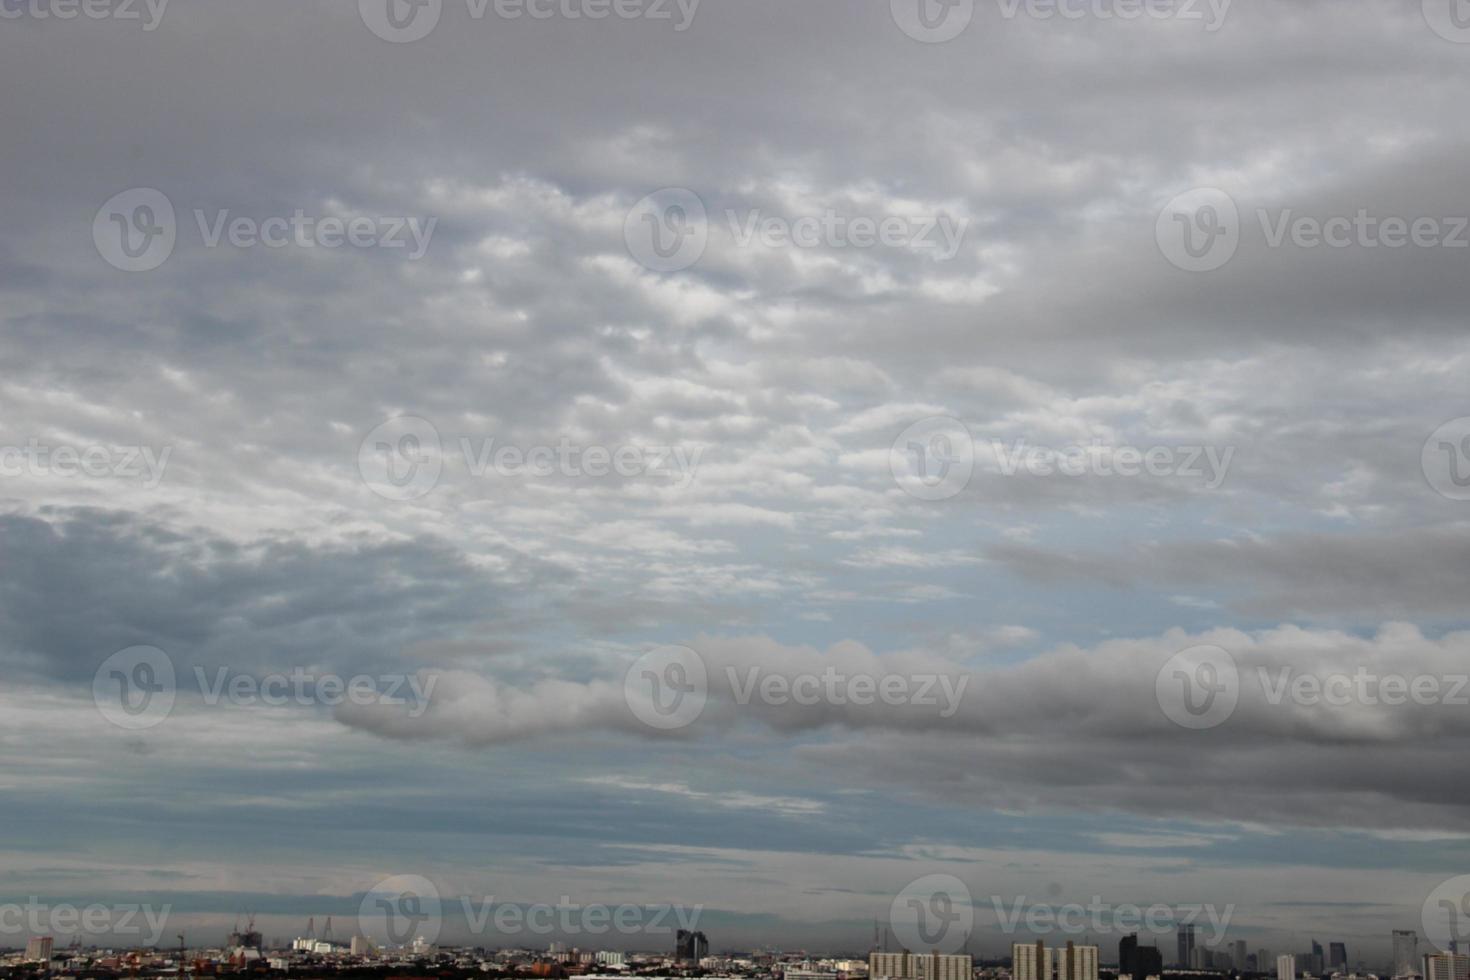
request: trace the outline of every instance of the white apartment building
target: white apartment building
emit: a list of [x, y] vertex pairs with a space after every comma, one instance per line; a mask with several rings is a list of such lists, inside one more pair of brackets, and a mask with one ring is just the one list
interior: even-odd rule
[[969, 955], [900, 952], [896, 953], [872, 952], [869, 959], [869, 977], [874, 978], [891, 978], [895, 980], [972, 980], [972, 961]]
[[1436, 953], [1423, 956], [1423, 980], [1470, 980], [1470, 955], [1462, 954]]
[[1092, 945], [1080, 945], [1070, 942], [1064, 947], [1055, 949], [1047, 948], [1041, 940], [1031, 944], [1015, 943], [1012, 947], [1012, 970], [1013, 980], [1099, 980], [1099, 947]]

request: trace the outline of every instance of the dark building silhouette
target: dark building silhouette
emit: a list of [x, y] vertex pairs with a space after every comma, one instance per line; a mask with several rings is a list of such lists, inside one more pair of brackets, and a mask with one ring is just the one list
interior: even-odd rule
[[1138, 948], [1137, 934], [1133, 933], [1123, 937], [1119, 944], [1118, 960], [1119, 964], [1119, 979], [1133, 976], [1136, 952]]
[[1183, 969], [1191, 968], [1195, 946], [1195, 930], [1193, 924], [1182, 924], [1178, 927], [1177, 940], [1177, 965]]
[[697, 964], [700, 960], [708, 955], [709, 945], [704, 932], [696, 932], [680, 929], [676, 935], [676, 947], [675, 956], [678, 961]]
[[1162, 977], [1163, 971], [1162, 952], [1155, 946], [1140, 946], [1136, 933], [1124, 937], [1119, 943], [1119, 969], [1118, 980], [1143, 980], [1150, 976]]

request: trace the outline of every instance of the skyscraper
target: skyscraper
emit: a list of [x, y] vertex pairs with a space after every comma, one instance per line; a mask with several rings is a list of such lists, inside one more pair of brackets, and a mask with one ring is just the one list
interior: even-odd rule
[[30, 962], [40, 962], [46, 964], [51, 960], [53, 948], [53, 938], [48, 936], [29, 938], [26, 946], [25, 959]]
[[875, 951], [869, 955], [869, 977], [874, 978], [890, 978], [894, 980], [970, 980], [972, 973], [972, 959], [968, 954], [948, 955], [936, 952], [926, 953], [899, 952], [895, 953]]
[[1247, 968], [1247, 951], [1246, 942], [1242, 939], [1237, 939], [1233, 944], [1233, 968], [1239, 971], [1245, 971]]
[[708, 955], [709, 946], [705, 933], [679, 929], [676, 935], [676, 947], [675, 956], [680, 962], [696, 964]]
[[1163, 971], [1163, 960], [1161, 951], [1155, 946], [1139, 946], [1135, 952], [1133, 980], [1146, 980], [1150, 977], [1162, 977]]
[[1065, 948], [1056, 950], [1057, 980], [1098, 980], [1098, 947], [1089, 945], [1083, 946], [1067, 941]]
[[1331, 942], [1329, 945], [1329, 957], [1328, 964], [1329, 968], [1346, 967], [1348, 963], [1345, 943], [1341, 942]]
[[1425, 954], [1423, 961], [1423, 972], [1424, 980], [1470, 980], [1470, 955], [1447, 953]]
[[1392, 934], [1393, 956], [1393, 977], [1406, 977], [1415, 975], [1419, 971], [1418, 951], [1417, 953], [1418, 940], [1417, 933], [1412, 930], [1394, 930]]
[[1079, 945], [1069, 940], [1064, 948], [1048, 949], [1042, 940], [1031, 944], [1015, 943], [1012, 947], [1012, 980], [1097, 980], [1099, 973], [1099, 947], [1092, 945]]
[[1119, 978], [1130, 977], [1134, 975], [1135, 969], [1136, 954], [1138, 947], [1138, 941], [1136, 932], [1121, 938], [1119, 945]]
[[1012, 972], [1013, 980], [1052, 980], [1052, 951], [1044, 946], [1044, 942], [1039, 940], [1032, 944], [1017, 943], [1012, 945]]
[[1277, 957], [1277, 980], [1296, 980], [1296, 956], [1289, 954], [1285, 954]]
[[1181, 924], [1178, 929], [1177, 942], [1177, 957], [1176, 962], [1179, 967], [1186, 969], [1190, 968], [1195, 947], [1195, 932], [1193, 924]]

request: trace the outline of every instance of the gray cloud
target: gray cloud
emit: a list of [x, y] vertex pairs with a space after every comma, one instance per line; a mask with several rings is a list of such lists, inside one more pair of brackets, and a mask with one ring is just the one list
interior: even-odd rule
[[[1428, 433], [1465, 409], [1464, 249], [1267, 248], [1254, 211], [1450, 217], [1463, 212], [1466, 47], [1435, 35], [1417, 3], [1283, 0], [1233, 4], [1218, 32], [1187, 22], [1013, 17], [981, 0], [969, 29], [945, 45], [905, 37], [884, 2], [704, 0], [687, 31], [648, 21], [474, 20], [458, 0], [424, 41], [394, 45], [372, 36], [354, 4], [174, 3], [155, 32], [116, 21], [7, 19], [0, 34], [1, 127], [0, 446], [145, 447], [170, 454], [161, 482], [7, 470], [0, 483], [0, 658], [28, 695], [0, 724], [0, 745], [79, 814], [105, 767], [68, 741], [89, 673], [114, 649], [151, 642], [185, 663], [443, 670], [453, 683], [421, 720], [371, 709], [313, 718], [312, 738], [337, 738], [406, 779], [426, 747], [443, 763], [541, 772], [538, 802], [669, 751], [730, 779], [660, 794], [671, 812], [731, 799], [785, 802], [825, 778], [922, 808], [938, 846], [968, 839], [972, 812], [1108, 813], [1302, 824], [1435, 829], [1463, 824], [1464, 795], [1447, 781], [1466, 733], [1454, 712], [1264, 708], [1253, 692], [1220, 730], [1176, 730], [1153, 703], [1155, 671], [1181, 644], [1218, 641], [1246, 668], [1363, 663], [1447, 672], [1463, 659], [1464, 505], [1433, 493], [1419, 465]], [[627, 713], [621, 673], [644, 646], [688, 641], [722, 670], [923, 670], [971, 682], [952, 718], [882, 706], [736, 706], [726, 685], [691, 730], [658, 739]], [[387, 249], [206, 248], [194, 211], [261, 219], [305, 213], [436, 219], [422, 260]], [[969, 223], [952, 260], [911, 249], [741, 246], [725, 212], [773, 216], [945, 214]], [[470, 444], [676, 447], [699, 459], [692, 481], [478, 474], [457, 448]], [[1003, 475], [992, 446], [1199, 446], [1234, 452], [1226, 478]], [[1243, 244], [1222, 270], [1192, 275], [1168, 264], [1153, 237], [1161, 206], [1196, 185], [1225, 189], [1241, 209]], [[157, 187], [179, 214], [179, 244], [161, 268], [129, 275], [103, 262], [90, 233], [101, 203], [128, 187]], [[622, 237], [630, 206], [666, 185], [691, 188], [714, 219], [703, 259], [677, 274], [638, 266]], [[409, 502], [377, 496], [357, 468], [364, 436], [400, 414], [431, 420], [447, 457], [437, 487]], [[975, 476], [950, 500], [918, 501], [890, 473], [893, 440], [932, 414], [961, 418], [975, 439]], [[303, 750], [248, 719], [184, 712], [195, 750], [221, 771], [300, 772]], [[789, 860], [700, 855], [711, 864], [749, 862], [766, 883], [738, 891], [749, 911], [788, 893]], [[879, 893], [904, 873], [863, 868], [864, 881], [803, 868], [812, 893]], [[145, 757], [179, 760], [170, 741], [97, 739], [119, 771]], [[335, 790], [250, 782], [250, 799], [330, 808]], [[848, 829], [893, 848], [911, 818]], [[643, 844], [702, 847], [669, 818]], [[812, 845], [788, 818], [768, 831], [794, 848]], [[466, 825], [501, 801], [466, 790]], [[371, 849], [414, 851], [396, 824]], [[215, 828], [242, 791], [219, 785]], [[347, 895], [325, 872], [302, 891]], [[64, 743], [63, 765], [31, 760]]]

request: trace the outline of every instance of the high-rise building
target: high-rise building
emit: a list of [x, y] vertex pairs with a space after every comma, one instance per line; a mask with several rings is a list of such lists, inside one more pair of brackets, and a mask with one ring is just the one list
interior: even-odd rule
[[1346, 968], [1348, 962], [1345, 943], [1341, 942], [1331, 942], [1329, 945], [1329, 951], [1328, 968]]
[[1394, 930], [1392, 934], [1393, 962], [1393, 977], [1407, 977], [1415, 975], [1419, 971], [1418, 940], [1417, 933], [1412, 930]]
[[1269, 950], [1265, 948], [1261, 948], [1257, 950], [1256, 959], [1256, 967], [1259, 972], [1266, 973], [1270, 972], [1274, 966], [1274, 960]]
[[[1012, 980], [1098, 980], [1100, 949], [1093, 945], [1080, 945], [1069, 940], [1064, 948], [1049, 949], [1042, 941], [1028, 944], [1017, 943], [1012, 945]], [[1136, 952], [1132, 955], [1136, 962]]]
[[908, 968], [906, 952], [891, 952], [875, 950], [869, 953], [868, 965], [869, 977], [875, 979], [880, 977], [889, 978], [902, 975]]
[[1089, 945], [1083, 946], [1068, 940], [1066, 947], [1056, 950], [1057, 980], [1098, 980], [1098, 971], [1099, 952], [1098, 947]]
[[49, 963], [52, 956], [54, 938], [48, 936], [30, 937], [26, 944], [25, 959], [29, 962]]
[[679, 929], [676, 935], [676, 959], [682, 962], [696, 964], [708, 955], [709, 946], [705, 933]]
[[1233, 944], [1233, 968], [1239, 971], [1245, 971], [1248, 965], [1247, 962], [1248, 954], [1245, 940], [1241, 939], [1237, 939]]
[[1119, 968], [1118, 975], [1120, 979], [1135, 976], [1136, 955], [1138, 947], [1138, 940], [1136, 932], [1123, 937], [1119, 944]]
[[967, 954], [949, 955], [937, 953], [874, 952], [869, 957], [869, 978], [891, 978], [895, 980], [970, 980], [973, 966], [971, 957]]
[[932, 952], [926, 956], [918, 956], [920, 968], [917, 980], [971, 980], [973, 968], [972, 958], [967, 954], [941, 954], [937, 952]]
[[1289, 954], [1285, 954], [1278, 957], [1276, 961], [1277, 980], [1296, 980], [1297, 967], [1296, 966], [1296, 956]]
[[1434, 953], [1423, 956], [1423, 980], [1470, 980], [1470, 954]]
[[1193, 924], [1183, 924], [1179, 926], [1177, 938], [1177, 953], [1176, 964], [1182, 968], [1190, 968], [1193, 961], [1193, 951], [1195, 947], [1195, 932]]
[[1053, 974], [1052, 951], [1044, 946], [1044, 942], [1039, 940], [1031, 944], [1015, 943], [1012, 947], [1012, 980], [1052, 980]]
[[599, 951], [596, 955], [596, 962], [603, 965], [621, 965], [625, 963], [625, 954], [621, 952], [611, 951]]
[[1162, 977], [1163, 971], [1163, 959], [1161, 951], [1155, 946], [1139, 946], [1135, 953], [1133, 980], [1146, 980], [1150, 977]]

